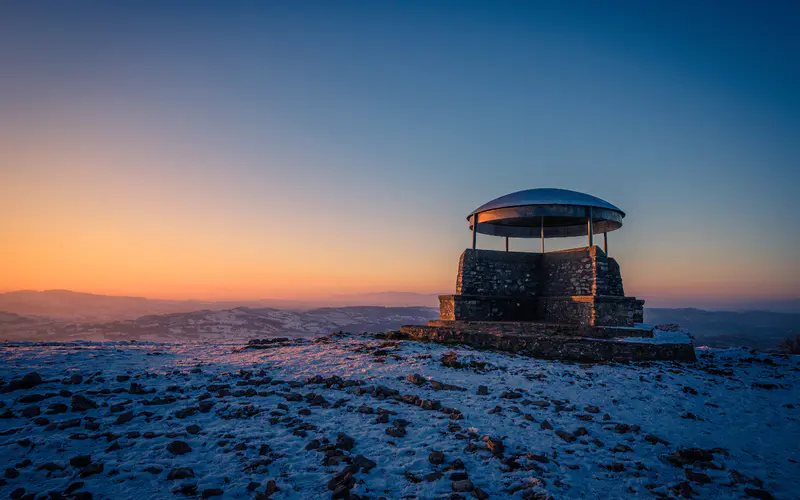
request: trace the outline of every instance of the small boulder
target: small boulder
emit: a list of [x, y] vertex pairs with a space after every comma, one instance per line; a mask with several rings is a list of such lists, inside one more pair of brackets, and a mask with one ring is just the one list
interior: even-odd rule
[[71, 410], [74, 412], [82, 412], [97, 408], [97, 404], [93, 401], [89, 399], [82, 395], [76, 395], [71, 397]]
[[92, 459], [90, 455], [79, 455], [74, 457], [69, 460], [70, 465], [75, 468], [82, 468], [87, 466], [91, 463]]
[[470, 492], [474, 490], [474, 486], [470, 479], [464, 479], [462, 480], [452, 482], [452, 487], [453, 491], [458, 492]]
[[171, 454], [176, 455], [182, 455], [191, 452], [192, 450], [188, 443], [181, 441], [173, 441], [167, 445], [167, 449]]
[[439, 451], [432, 451], [429, 455], [429, 462], [432, 464], [436, 465], [440, 465], [444, 463], [444, 456], [443, 452]]
[[176, 468], [169, 471], [167, 478], [169, 480], [176, 480], [190, 478], [194, 478], [195, 475], [192, 469], [187, 467], [183, 467], [181, 468]]

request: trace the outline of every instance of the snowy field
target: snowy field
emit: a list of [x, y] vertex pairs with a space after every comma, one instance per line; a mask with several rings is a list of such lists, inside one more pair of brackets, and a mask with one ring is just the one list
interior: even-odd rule
[[800, 490], [800, 361], [795, 357], [770, 356], [743, 350], [698, 350], [699, 361], [692, 365], [661, 363], [587, 365], [536, 360], [504, 354], [358, 336], [335, 336], [314, 341], [294, 340], [253, 349], [233, 344], [72, 343], [43, 345], [10, 343], [0, 347], [0, 454], [4, 475], [0, 482], [0, 498], [61, 498], [158, 499], [188, 496], [231, 498], [512, 498], [798, 498]]

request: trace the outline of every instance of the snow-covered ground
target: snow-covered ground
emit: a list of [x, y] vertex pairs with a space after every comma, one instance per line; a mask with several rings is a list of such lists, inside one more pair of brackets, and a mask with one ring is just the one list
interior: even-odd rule
[[259, 349], [242, 349], [242, 344], [170, 344], [128, 343], [6, 344], [0, 347], [0, 465], [4, 471], [0, 496], [47, 498], [53, 492], [82, 497], [156, 499], [188, 495], [234, 498], [328, 498], [349, 493], [364, 498], [450, 498], [456, 488], [464, 498], [675, 498], [798, 498], [800, 487], [800, 362], [797, 357], [771, 356], [744, 350], [698, 350], [698, 363], [582, 364], [536, 360], [512, 355], [361, 336], [336, 336], [315, 341], [293, 340]]

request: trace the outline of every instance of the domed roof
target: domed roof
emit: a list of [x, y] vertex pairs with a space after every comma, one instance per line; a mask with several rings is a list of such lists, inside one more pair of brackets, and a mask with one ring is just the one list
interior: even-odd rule
[[570, 190], [554, 188], [538, 188], [514, 192], [500, 197], [486, 203], [470, 213], [470, 218], [473, 214], [499, 208], [504, 208], [535, 205], [569, 205], [609, 209], [618, 212], [624, 217], [624, 212], [609, 202], [588, 194]]
[[476, 216], [478, 223], [476, 229], [477, 233], [499, 236], [523, 238], [546, 238], [580, 236], [587, 234], [587, 221], [590, 216], [592, 220], [591, 229], [594, 234], [609, 232], [620, 228], [625, 214], [621, 209], [606, 201], [591, 195], [570, 190], [553, 188], [539, 188], [520, 191], [499, 197], [477, 208], [467, 218], [471, 229]]

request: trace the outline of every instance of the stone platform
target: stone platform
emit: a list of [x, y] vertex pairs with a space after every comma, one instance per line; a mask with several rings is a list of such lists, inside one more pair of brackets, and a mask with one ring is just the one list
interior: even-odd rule
[[592, 362], [615, 361], [695, 361], [695, 351], [687, 333], [666, 338], [653, 328], [642, 326], [644, 301], [625, 295], [619, 265], [601, 249], [591, 246], [541, 254], [537, 253], [468, 249], [460, 255], [455, 294], [440, 296], [440, 316], [424, 326], [405, 326], [399, 331], [415, 340], [451, 344], [463, 344], [478, 348], [506, 351], [540, 358]]
[[655, 331], [649, 327], [616, 327], [525, 322], [497, 322], [432, 320], [427, 326], [409, 325], [401, 327], [400, 332], [414, 340], [447, 344], [462, 344], [477, 348], [503, 351], [545, 359], [554, 359], [587, 362], [622, 361], [695, 361], [696, 357], [690, 337], [686, 334], [676, 335]]

